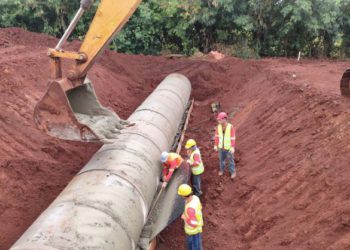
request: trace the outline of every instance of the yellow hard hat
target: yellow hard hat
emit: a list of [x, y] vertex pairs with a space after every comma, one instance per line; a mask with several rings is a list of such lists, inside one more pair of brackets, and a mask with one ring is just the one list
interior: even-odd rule
[[185, 147], [187, 149], [192, 148], [190, 147], [196, 146], [196, 141], [192, 139], [188, 139], [190, 140], [187, 140]]
[[178, 191], [178, 195], [183, 196], [185, 197], [190, 195], [192, 192], [192, 188], [187, 184], [183, 184], [179, 186]]

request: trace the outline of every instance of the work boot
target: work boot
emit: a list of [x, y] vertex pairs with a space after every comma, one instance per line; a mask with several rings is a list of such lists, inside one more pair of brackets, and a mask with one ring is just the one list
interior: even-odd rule
[[236, 172], [235, 172], [231, 174], [231, 179], [234, 179], [236, 176]]
[[197, 192], [194, 194], [194, 195], [198, 197], [199, 197], [204, 193], [201, 191]]
[[222, 176], [223, 174], [222, 170], [221, 172], [220, 170], [218, 173], [219, 176]]

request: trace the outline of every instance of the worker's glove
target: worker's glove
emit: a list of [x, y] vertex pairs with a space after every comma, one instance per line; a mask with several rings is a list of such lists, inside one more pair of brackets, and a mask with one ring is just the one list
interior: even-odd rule
[[218, 147], [216, 146], [214, 146], [214, 151], [218, 151]]
[[187, 164], [191, 165], [191, 161], [189, 159], [185, 162], [187, 162]]
[[167, 184], [167, 182], [163, 182], [162, 184], [162, 188], [166, 188]]
[[235, 151], [235, 150], [232, 146], [229, 150], [229, 151], [232, 155]]

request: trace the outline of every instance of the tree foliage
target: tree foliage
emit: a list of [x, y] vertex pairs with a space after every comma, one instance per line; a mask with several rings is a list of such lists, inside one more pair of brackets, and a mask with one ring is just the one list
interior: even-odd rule
[[[131, 53], [157, 54], [162, 53], [180, 53], [191, 54], [197, 51], [207, 52], [213, 49], [221, 49], [234, 55], [243, 57], [276, 56], [296, 56], [299, 51], [306, 55], [314, 57], [344, 57], [350, 55], [350, 0], [197, 0], [144, 0], [137, 10], [123, 29], [111, 43], [111, 48], [122, 52]], [[0, 27], [18, 26], [33, 31], [46, 33], [60, 37], [79, 6], [79, 0], [2, 0], [0, 4]], [[82, 38], [93, 16], [95, 8], [87, 13], [79, 24], [74, 34], [74, 38]]]

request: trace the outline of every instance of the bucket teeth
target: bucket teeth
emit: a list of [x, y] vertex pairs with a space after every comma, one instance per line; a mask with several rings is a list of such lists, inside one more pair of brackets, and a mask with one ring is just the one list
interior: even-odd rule
[[120, 119], [117, 114], [101, 105], [98, 100], [91, 82], [87, 82], [79, 86], [65, 90], [65, 86], [70, 86], [67, 83], [68, 80], [62, 79], [63, 80], [50, 82], [46, 93], [36, 106], [34, 112], [34, 119], [37, 127], [41, 130], [51, 136], [66, 140], [90, 142], [98, 141], [105, 143], [111, 142], [120, 134], [120, 130], [127, 126], [128, 122]]

